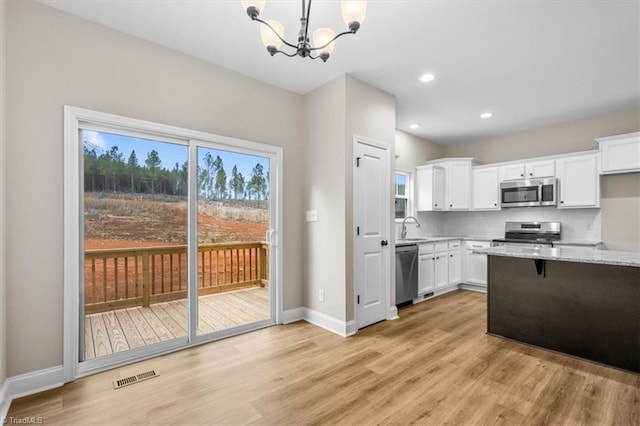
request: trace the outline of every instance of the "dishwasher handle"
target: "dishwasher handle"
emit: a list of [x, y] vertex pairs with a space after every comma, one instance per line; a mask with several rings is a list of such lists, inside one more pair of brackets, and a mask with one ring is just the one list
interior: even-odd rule
[[396, 249], [396, 253], [403, 253], [414, 252], [418, 252], [418, 248], [417, 245], [405, 245], [403, 246], [397, 246]]

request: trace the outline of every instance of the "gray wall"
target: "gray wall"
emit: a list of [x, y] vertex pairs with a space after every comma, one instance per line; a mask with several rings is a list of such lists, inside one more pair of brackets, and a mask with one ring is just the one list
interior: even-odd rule
[[[345, 203], [346, 207], [346, 227], [344, 237], [346, 245], [346, 317], [348, 322], [354, 319], [354, 263], [355, 225], [353, 219], [353, 170], [355, 161], [353, 157], [353, 138], [355, 134], [389, 146], [389, 150], [391, 166], [389, 172], [393, 176], [393, 159], [395, 155], [395, 97], [355, 78], [347, 75], [346, 80], [346, 126], [344, 138], [346, 153], [345, 157], [346, 177]], [[391, 301], [395, 301], [395, 257], [390, 249]], [[390, 220], [393, 221], [394, 214], [393, 193], [391, 190], [389, 194], [390, 206]], [[389, 247], [394, 247], [395, 243], [393, 225], [390, 223]]]
[[[305, 210], [318, 210], [318, 222], [305, 222], [304, 243], [304, 306], [345, 321], [345, 246], [343, 242], [345, 230], [345, 170], [343, 166], [345, 159], [344, 137], [346, 113], [345, 94], [346, 76], [343, 75], [304, 96], [304, 136], [306, 143], [304, 154], [305, 174], [304, 202]], [[318, 295], [320, 290], [325, 291], [325, 301], [320, 303]]]
[[[597, 149], [595, 138], [640, 131], [640, 109], [631, 109], [564, 123], [500, 136], [462, 144], [446, 145], [444, 153], [446, 157], [476, 157], [484, 163], [490, 163]], [[601, 180], [601, 204], [602, 238], [606, 248], [624, 250], [640, 251], [640, 172], [631, 174], [603, 176]]]
[[[389, 145], [393, 156], [393, 141], [395, 130], [395, 98], [375, 88], [348, 75], [343, 75], [306, 95], [303, 100], [305, 123], [305, 210], [318, 210], [318, 222], [306, 222], [304, 245], [305, 249], [304, 260], [305, 287], [304, 302], [305, 306], [333, 317], [341, 321], [350, 321], [354, 319], [353, 298], [353, 249], [354, 239], [352, 211], [353, 207], [353, 136], [358, 135]], [[322, 289], [325, 293], [325, 302], [319, 302], [318, 292]]]
[[396, 130], [395, 137], [395, 168], [407, 172], [415, 173], [415, 168], [427, 161], [444, 157], [445, 147], [428, 140], [420, 138], [400, 130]]
[[6, 292], [5, 269], [5, 169], [5, 91], [6, 87], [5, 82], [5, 49], [6, 19], [6, 1], [0, 1], [0, 388], [7, 377], [6, 372]]
[[302, 97], [174, 51], [101, 26], [31, 1], [8, 2], [7, 11], [7, 146], [7, 175], [15, 177], [6, 190], [6, 221], [12, 225], [6, 231], [7, 257], [7, 374], [11, 376], [62, 364], [63, 266], [63, 105], [70, 105], [284, 147], [284, 174], [286, 178], [284, 191], [285, 309], [302, 306], [302, 231], [303, 219], [302, 196], [303, 169], [302, 160]]

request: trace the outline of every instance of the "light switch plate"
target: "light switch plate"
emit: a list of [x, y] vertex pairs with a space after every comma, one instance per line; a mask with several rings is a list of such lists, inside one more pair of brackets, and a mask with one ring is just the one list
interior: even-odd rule
[[306, 211], [306, 221], [309, 222], [317, 222], [318, 220], [318, 214], [317, 210], [309, 210], [311, 211]]

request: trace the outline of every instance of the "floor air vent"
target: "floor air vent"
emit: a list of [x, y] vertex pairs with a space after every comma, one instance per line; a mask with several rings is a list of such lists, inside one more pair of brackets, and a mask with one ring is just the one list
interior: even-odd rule
[[123, 387], [137, 383], [146, 380], [160, 376], [158, 375], [154, 369], [149, 371], [145, 372], [114, 381], [113, 383], [114, 389], [119, 389]]

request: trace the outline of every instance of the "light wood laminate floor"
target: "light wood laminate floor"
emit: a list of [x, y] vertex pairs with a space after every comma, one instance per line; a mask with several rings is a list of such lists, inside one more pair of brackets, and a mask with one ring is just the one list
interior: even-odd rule
[[[486, 335], [486, 295], [467, 291], [457, 291], [427, 302], [401, 309], [399, 320], [383, 322], [361, 330], [354, 337], [342, 338], [305, 322], [276, 326], [77, 380], [63, 387], [14, 401], [10, 410], [10, 417], [41, 416], [46, 424], [118, 425], [131, 424], [387, 424], [533, 424], [640, 425], [640, 376]], [[160, 377], [117, 390], [112, 390], [112, 380], [156, 368]]]

